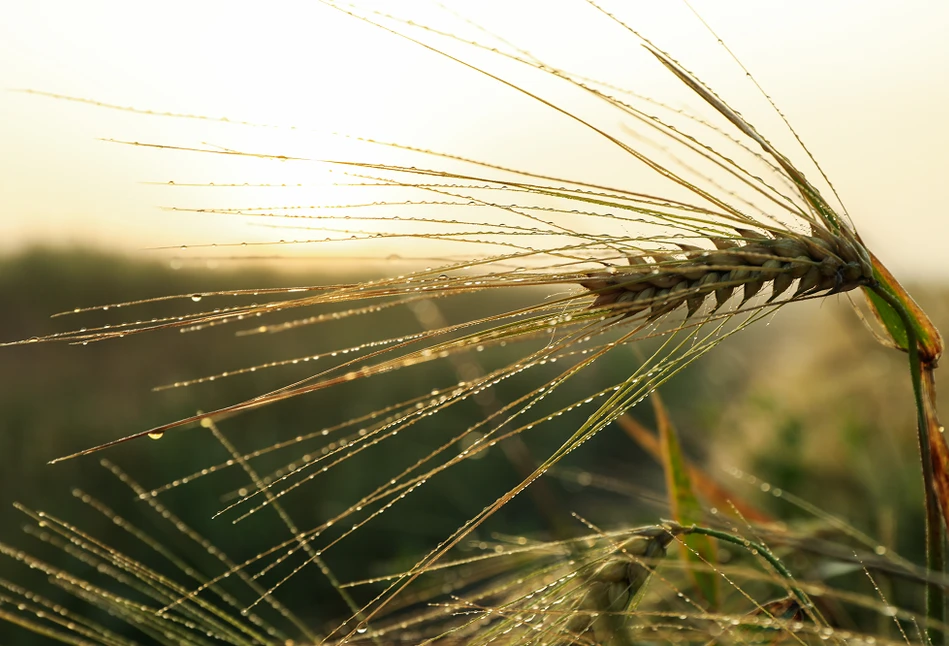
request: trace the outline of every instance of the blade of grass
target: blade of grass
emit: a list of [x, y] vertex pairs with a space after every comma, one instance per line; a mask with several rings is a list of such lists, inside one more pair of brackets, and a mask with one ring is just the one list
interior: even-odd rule
[[[727, 513], [734, 507], [744, 520], [756, 523], [770, 523], [775, 522], [774, 518], [741, 499], [737, 498], [734, 494], [723, 487], [698, 466], [687, 460], [685, 463], [693, 486], [704, 498], [709, 503], [719, 507], [721, 511]], [[617, 419], [617, 423], [639, 446], [658, 462], [662, 461], [661, 447], [654, 431], [648, 429], [628, 414], [624, 414]]]
[[878, 284], [877, 288], [864, 288], [873, 311], [899, 348], [907, 350], [909, 345], [902, 315], [878, 291], [884, 289], [891, 299], [895, 299], [906, 314], [917, 338], [917, 349], [922, 363], [935, 365], [943, 351], [943, 342], [940, 334], [928, 317], [903, 287], [871, 251], [871, 259], [874, 271], [874, 277]]
[[[751, 552], [767, 561], [781, 577], [786, 580], [789, 592], [794, 596], [804, 609], [813, 610], [814, 606], [812, 602], [805, 592], [795, 584], [794, 577], [784, 564], [770, 550], [766, 545], [754, 542], [726, 532], [705, 527], [693, 526], [684, 534], [689, 537], [699, 535], [736, 545]], [[680, 529], [672, 525], [671, 530]]]
[[[676, 521], [686, 526], [700, 522], [704, 514], [702, 507], [695, 495], [687, 464], [681, 450], [678, 434], [658, 394], [654, 392], [651, 399], [655, 413], [661, 446], [662, 460], [665, 473], [671, 513]], [[709, 537], [700, 535], [683, 537], [682, 553], [691, 576], [708, 603], [710, 611], [715, 611], [719, 607], [720, 595], [718, 579], [715, 573], [706, 569], [707, 564], [717, 563], [717, 550]]]

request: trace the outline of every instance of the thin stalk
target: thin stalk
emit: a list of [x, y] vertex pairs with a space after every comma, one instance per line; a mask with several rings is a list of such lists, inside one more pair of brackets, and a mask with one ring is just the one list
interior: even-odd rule
[[789, 588], [804, 609], [812, 608], [813, 604], [802, 590], [793, 584], [793, 575], [769, 549], [763, 544], [757, 543], [723, 531], [697, 526], [693, 526], [684, 533], [705, 535], [720, 541], [731, 543], [762, 556], [781, 576], [787, 580]]
[[[941, 516], [934, 480], [931, 450], [929, 442], [923, 387], [923, 368], [918, 349], [918, 338], [909, 314], [901, 302], [892, 296], [884, 288], [877, 287], [872, 290], [891, 307], [900, 317], [907, 335], [907, 351], [917, 413], [917, 429], [924, 484], [926, 547], [927, 568], [932, 572], [943, 573], [945, 566], [945, 557]], [[945, 634], [935, 628], [936, 625], [943, 626], [945, 618], [945, 600], [943, 587], [935, 582], [929, 582], [926, 588], [926, 615], [929, 621], [925, 631], [931, 644], [937, 642], [938, 633], [943, 633], [939, 642], [945, 644]]]

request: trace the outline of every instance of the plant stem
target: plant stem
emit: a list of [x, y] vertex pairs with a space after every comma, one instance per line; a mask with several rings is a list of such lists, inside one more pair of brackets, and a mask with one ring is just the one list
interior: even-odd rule
[[[941, 515], [934, 482], [932, 458], [923, 389], [923, 368], [918, 349], [918, 339], [909, 314], [899, 300], [893, 297], [883, 287], [873, 289], [901, 318], [907, 337], [907, 351], [917, 413], [917, 429], [924, 484], [926, 547], [927, 568], [931, 571], [940, 573], [944, 571], [945, 558]], [[945, 617], [945, 601], [943, 587], [935, 582], [929, 582], [926, 589], [926, 615], [929, 623], [925, 630], [931, 643], [937, 643], [937, 633], [942, 633], [942, 629], [935, 629], [936, 625], [943, 626]], [[940, 642], [944, 644], [946, 635], [943, 632]]]
[[697, 526], [693, 526], [686, 531], [688, 533], [705, 535], [724, 542], [732, 543], [763, 557], [781, 576], [789, 581], [789, 588], [804, 609], [811, 608], [813, 604], [801, 589], [793, 584], [793, 575], [766, 546], [723, 531]]

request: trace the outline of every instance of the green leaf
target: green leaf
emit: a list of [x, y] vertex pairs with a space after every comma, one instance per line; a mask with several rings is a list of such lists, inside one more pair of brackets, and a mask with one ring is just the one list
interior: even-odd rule
[[[662, 460], [665, 473], [670, 507], [674, 520], [685, 527], [702, 522], [704, 513], [702, 507], [695, 494], [687, 463], [682, 453], [677, 431], [673, 425], [658, 395], [653, 393], [652, 401], [656, 416], [662, 451]], [[717, 562], [716, 546], [708, 536], [700, 535], [689, 535], [682, 538], [682, 549], [689, 573], [708, 603], [711, 612], [719, 607], [719, 577], [709, 569], [709, 565]]]
[[[874, 277], [880, 287], [876, 289], [884, 289], [891, 297], [900, 302], [912, 325], [918, 340], [916, 350], [924, 364], [935, 364], [943, 350], [943, 342], [940, 334], [931, 321], [903, 287], [878, 259], [871, 253]], [[904, 351], [908, 351], [907, 333], [902, 319], [898, 312], [871, 288], [865, 287], [864, 289], [872, 308], [878, 319], [888, 332], [895, 345]]]

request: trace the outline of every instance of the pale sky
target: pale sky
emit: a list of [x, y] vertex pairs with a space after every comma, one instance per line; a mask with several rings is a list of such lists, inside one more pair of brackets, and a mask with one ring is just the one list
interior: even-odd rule
[[[36, 243], [79, 243], [133, 252], [150, 246], [275, 239], [284, 237], [233, 217], [169, 212], [160, 207], [236, 203], [311, 204], [325, 199], [326, 170], [313, 165], [252, 161], [118, 145], [99, 138], [319, 157], [343, 156], [350, 144], [327, 134], [334, 131], [432, 148], [525, 167], [608, 178], [614, 184], [633, 182], [589, 142], [591, 136], [511, 91], [424, 50], [314, 2], [165, 2], [147, 5], [117, 1], [11, 0], [0, 5], [0, 88], [37, 90], [148, 110], [196, 114], [284, 126], [267, 128], [147, 116], [14, 92], [0, 93], [0, 249], [5, 251]], [[696, 0], [694, 5], [783, 109], [836, 186], [866, 242], [899, 275], [949, 275], [944, 249], [949, 231], [944, 187], [949, 166], [949, 3], [938, 0], [901, 2], [824, 0], [782, 1]], [[555, 66], [574, 69], [685, 108], [699, 106], [658, 63], [646, 60], [634, 40], [580, 0], [447, 3]], [[773, 116], [734, 63], [682, 3], [614, 3], [637, 28], [696, 73], [754, 123], [775, 127]], [[451, 24], [454, 33], [490, 40], [425, 1], [382, 2], [392, 13], [430, 24]], [[220, 188], [193, 189], [146, 184], [165, 182], [307, 183], [300, 189], [246, 189], [237, 197]]]

